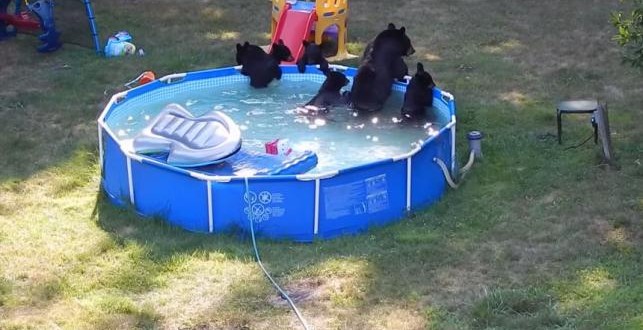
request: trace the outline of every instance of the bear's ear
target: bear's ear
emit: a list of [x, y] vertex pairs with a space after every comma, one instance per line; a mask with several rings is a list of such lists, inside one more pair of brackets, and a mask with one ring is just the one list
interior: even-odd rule
[[417, 73], [419, 73], [424, 72], [424, 68], [422, 63], [418, 62], [417, 65]]
[[403, 34], [401, 35], [404, 35], [406, 31], [405, 27], [401, 27], [399, 31]]
[[284, 45], [284, 41], [281, 39], [279, 39], [278, 44], [280, 45]]
[[237, 43], [236, 45], [236, 49], [239, 50], [242, 48], [241, 44]]
[[250, 45], [248, 41], [245, 41], [244, 45], [242, 46], [244, 47], [248, 47]]
[[393, 23], [389, 23], [388, 26], [388, 30], [392, 30], [396, 29], [395, 25]]

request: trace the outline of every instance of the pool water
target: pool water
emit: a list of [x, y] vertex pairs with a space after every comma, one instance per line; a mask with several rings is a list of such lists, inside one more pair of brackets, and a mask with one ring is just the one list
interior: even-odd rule
[[[178, 103], [197, 116], [216, 110], [227, 113], [242, 129], [243, 148], [263, 152], [265, 143], [277, 139], [288, 139], [290, 147], [295, 151], [312, 150], [318, 154], [319, 165], [311, 172], [318, 173], [356, 166], [388, 158], [409, 152], [429, 136], [437, 134], [440, 128], [448, 122], [448, 116], [430, 108], [428, 118], [434, 118], [435, 122], [424, 122], [412, 124], [399, 124], [399, 119], [403, 98], [403, 92], [394, 91], [382, 111], [370, 116], [356, 116], [347, 107], [334, 107], [327, 115], [313, 117], [298, 114], [297, 108], [302, 106], [312, 98], [320, 87], [321, 81], [283, 79], [265, 89], [253, 89], [246, 81], [240, 80], [226, 82], [215, 87], [196, 87], [180, 93], [176, 93], [138, 104], [130, 109], [111, 114], [106, 121], [120, 141], [134, 138], [169, 103]], [[120, 107], [128, 108], [127, 102]]]

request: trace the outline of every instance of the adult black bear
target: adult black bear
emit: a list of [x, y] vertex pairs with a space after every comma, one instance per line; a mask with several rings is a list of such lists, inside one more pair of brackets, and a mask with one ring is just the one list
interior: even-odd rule
[[397, 30], [394, 24], [389, 23], [388, 28], [380, 33], [373, 42], [372, 47], [367, 47], [362, 64], [361, 64], [355, 77], [351, 91], [351, 97], [352, 107], [359, 112], [371, 112], [380, 110], [391, 93], [391, 89], [394, 79], [402, 79], [408, 72], [408, 68], [401, 57], [410, 55], [415, 52], [410, 40], [406, 34], [405, 26]]
[[326, 78], [315, 97], [309, 101], [306, 105], [315, 107], [323, 110], [329, 107], [348, 103], [346, 99], [340, 92], [341, 89], [349, 83], [349, 81], [343, 73], [327, 69], [323, 71], [326, 77]]
[[316, 64], [320, 65], [320, 70], [324, 72], [329, 69], [329, 65], [328, 61], [324, 57], [322, 51], [319, 45], [303, 40], [304, 52], [303, 56], [297, 61], [297, 66], [300, 73], [304, 72], [306, 68], [306, 65]]
[[242, 45], [237, 43], [236, 48], [237, 48], [236, 59], [238, 64], [242, 65], [241, 73], [250, 77], [250, 85], [256, 88], [265, 88], [274, 79], [281, 79], [281, 71], [279, 64], [283, 61], [292, 61], [293, 59], [291, 52], [284, 44], [283, 40], [279, 40], [278, 43], [273, 43], [270, 54], [266, 54], [259, 46], [253, 45], [246, 42]]
[[418, 62], [416, 73], [408, 84], [404, 98], [404, 102], [401, 110], [402, 120], [405, 121], [411, 121], [425, 118], [426, 108], [431, 106], [433, 101], [432, 90], [435, 86], [432, 76], [425, 70], [422, 64]]

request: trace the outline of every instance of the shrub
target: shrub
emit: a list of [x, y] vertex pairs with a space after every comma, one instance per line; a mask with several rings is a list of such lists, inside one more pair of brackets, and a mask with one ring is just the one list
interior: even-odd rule
[[631, 0], [634, 6], [627, 16], [624, 12], [616, 12], [612, 13], [611, 22], [618, 30], [616, 35], [614, 38], [624, 49], [624, 61], [631, 64], [633, 67], [643, 68], [643, 0]]

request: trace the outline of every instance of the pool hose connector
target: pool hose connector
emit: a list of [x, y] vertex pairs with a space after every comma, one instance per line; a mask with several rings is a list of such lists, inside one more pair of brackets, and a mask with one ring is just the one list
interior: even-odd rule
[[483, 158], [481, 142], [484, 136], [481, 131], [471, 131], [467, 133], [467, 137], [469, 144], [469, 158], [467, 164], [461, 168], [458, 172], [459, 177], [456, 182], [453, 178], [446, 164], [440, 159], [436, 157], [432, 159], [440, 166], [447, 182], [454, 189], [458, 188], [459, 184], [463, 179], [466, 174], [471, 168], [476, 158], [481, 159]]

